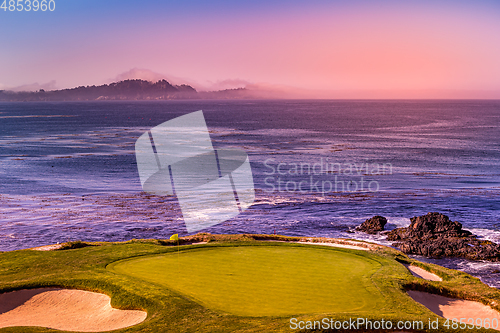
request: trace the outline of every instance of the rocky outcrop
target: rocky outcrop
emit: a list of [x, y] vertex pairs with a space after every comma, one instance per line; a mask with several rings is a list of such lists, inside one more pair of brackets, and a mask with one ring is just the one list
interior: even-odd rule
[[375, 234], [380, 231], [383, 231], [385, 226], [388, 220], [384, 217], [378, 215], [368, 219], [364, 222], [358, 227], [357, 226], [356, 230], [371, 234]]
[[397, 228], [387, 233], [387, 239], [396, 242], [392, 244], [405, 253], [421, 255], [429, 257], [460, 257], [477, 260], [481, 260], [500, 261], [500, 245], [494, 243], [489, 241], [480, 240], [470, 232], [462, 229], [461, 223], [451, 221], [448, 216], [435, 212], [425, 215], [411, 218], [411, 223], [409, 227], [405, 228]]

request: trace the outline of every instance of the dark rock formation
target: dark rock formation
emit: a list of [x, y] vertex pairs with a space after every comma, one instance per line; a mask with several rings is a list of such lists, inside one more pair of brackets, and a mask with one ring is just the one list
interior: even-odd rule
[[368, 219], [364, 222], [358, 227], [357, 226], [356, 230], [365, 232], [370, 234], [374, 234], [380, 231], [383, 231], [385, 226], [388, 220], [384, 217], [378, 215]]
[[431, 257], [461, 257], [476, 260], [481, 260], [500, 261], [500, 246], [492, 242], [480, 240], [470, 232], [462, 229], [461, 223], [451, 221], [448, 216], [435, 212], [425, 215], [411, 218], [411, 223], [409, 227], [405, 228], [397, 228], [387, 233], [387, 239], [396, 242], [392, 245], [399, 248], [402, 252], [409, 254], [416, 254]]

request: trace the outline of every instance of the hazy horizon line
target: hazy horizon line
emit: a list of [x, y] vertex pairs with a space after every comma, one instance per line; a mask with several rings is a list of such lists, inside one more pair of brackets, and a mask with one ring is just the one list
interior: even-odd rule
[[[210, 90], [197, 84], [193, 84], [194, 81], [188, 79], [186, 83], [173, 82], [166, 77], [160, 78], [122, 78], [118, 79], [119, 75], [116, 81], [100, 84], [93, 84], [99, 86], [127, 80], [143, 80], [153, 83], [164, 80], [174, 85], [179, 85], [186, 84], [192, 86], [200, 93], [208, 93], [220, 91], [235, 90], [245, 89], [248, 99], [336, 99], [383, 100], [387, 99], [394, 100], [405, 100], [412, 99], [423, 100], [427, 99], [432, 100], [446, 99], [455, 100], [495, 100], [500, 99], [500, 90], [462, 89], [435, 89], [431, 88], [425, 89], [326, 89], [313, 89], [293, 87], [284, 85], [264, 83], [248, 83], [245, 85], [229, 87], [221, 87], [217, 90]], [[65, 88], [56, 88], [55, 79], [44, 84], [28, 84], [10, 88], [0, 89], [1, 91], [16, 92], [37, 92], [43, 89], [45, 91], [55, 91], [90, 86], [92, 85], [81, 85]], [[245, 82], [244, 80], [232, 80], [234, 81]]]

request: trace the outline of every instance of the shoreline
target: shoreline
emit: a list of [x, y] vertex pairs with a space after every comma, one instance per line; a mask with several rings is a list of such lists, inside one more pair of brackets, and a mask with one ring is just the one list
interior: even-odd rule
[[[487, 285], [494, 288], [500, 289], [500, 262], [475, 261], [463, 258], [430, 258], [417, 255], [408, 255], [409, 258], [425, 263], [433, 264], [466, 273], [478, 278]], [[372, 240], [348, 238], [310, 237], [291, 236], [268, 234], [257, 234], [260, 240], [284, 238], [291, 239], [297, 242], [307, 244], [314, 244], [325, 243], [324, 245], [346, 247], [352, 246], [364, 247], [384, 247], [399, 251], [398, 248]], [[4, 252], [21, 251], [25, 250], [48, 251], [58, 250], [67, 244], [76, 243], [74, 242], [64, 242], [57, 244], [51, 244], [22, 249], [17, 250], [3, 251]], [[117, 244], [138, 241], [163, 241], [160, 239], [155, 238], [133, 239], [123, 241], [99, 242], [89, 242], [83, 241], [81, 243], [98, 245], [110, 243]], [[198, 242], [207, 241], [208, 238], [202, 238], [208, 235], [217, 236], [225, 236], [220, 234], [207, 234], [203, 233], [189, 236], [180, 237], [180, 239], [199, 239]], [[238, 234], [230, 234], [226, 236], [237, 236]], [[242, 235], [256, 235], [254, 234], [240, 234]], [[80, 240], [75, 242], [80, 243]]]
[[[347, 238], [311, 237], [290, 236], [273, 234], [221, 234], [200, 233], [193, 235], [179, 237], [180, 245], [196, 245], [208, 243], [216, 238], [228, 239], [242, 237], [247, 239], [251, 238], [256, 241], [292, 242], [297, 244], [329, 246], [362, 250], [374, 250], [378, 248], [390, 248], [396, 250], [396, 248], [363, 240]], [[133, 239], [122, 241], [99, 242], [73, 241], [39, 246], [22, 249], [7, 251], [2, 252], [24, 251], [28, 250], [39, 251], [53, 251], [68, 248], [75, 248], [71, 245], [78, 244], [85, 244], [80, 247], [93, 246], [97, 246], [107, 244], [121, 244], [135, 242], [141, 242], [156, 241], [163, 245], [178, 245], [167, 239], [149, 238], [147, 239]]]
[[[380, 302], [393, 311], [392, 319], [406, 319], [405, 313], [417, 313], [422, 306], [438, 316], [445, 317], [461, 309], [473, 309], [478, 316], [500, 310], [500, 291], [489, 287], [465, 273], [418, 261], [393, 248], [359, 240], [336, 238], [296, 237], [262, 234], [216, 235], [204, 233], [179, 238], [179, 242], [166, 239], [131, 240], [124, 242], [73, 242], [50, 245], [1, 254], [5, 267], [10, 267], [21, 260], [27, 266], [13, 275], [6, 275], [6, 280], [0, 284], [1, 295], [11, 291], [41, 288], [77, 289], [106, 294], [112, 298], [118, 297], [126, 309], [142, 310], [152, 314], [150, 306], [139, 306], [140, 290], [121, 280], [129, 276], [137, 283], [132, 272], [153, 272], [154, 279], [162, 277], [171, 267], [177, 267], [178, 250], [183, 256], [204, 255], [203, 260], [197, 264], [202, 272], [209, 274], [219, 274], [220, 269], [212, 270], [211, 257], [223, 258], [231, 253], [239, 254], [232, 259], [239, 258], [243, 250], [249, 255], [258, 251], [267, 256], [253, 258], [264, 261], [251, 268], [251, 278], [257, 268], [264, 277], [277, 266], [284, 277], [294, 276], [289, 274], [290, 267], [303, 267], [295, 264], [295, 260], [317, 266], [313, 271], [322, 276], [318, 281], [315, 275], [305, 274], [301, 281], [310, 283], [299, 283], [300, 288], [305, 288], [312, 283], [319, 282], [326, 278], [337, 283], [346, 278], [344, 274], [354, 268], [353, 263], [360, 261], [373, 268], [356, 277], [374, 284], [374, 290], [362, 288], [364, 297], [375, 297], [374, 302]], [[291, 266], [279, 266], [282, 251], [295, 254]], [[224, 273], [219, 277], [228, 283], [240, 279], [236, 275]], [[131, 269], [137, 265], [156, 265], [160, 265], [152, 270]], [[335, 261], [335, 265], [314, 263], [329, 256]], [[369, 311], [376, 317], [387, 315], [376, 307]], [[108, 282], [122, 283], [122, 291], [116, 290]], [[141, 284], [147, 289], [148, 277], [144, 276]], [[156, 258], [173, 261], [166, 266]], [[338, 265], [348, 265], [340, 270], [330, 270]], [[264, 280], [243, 280], [250, 284]], [[98, 271], [104, 274], [100, 279], [94, 274]], [[408, 312], [397, 310], [400, 306], [406, 307]], [[274, 265], [266, 266], [266, 262], [275, 260]], [[366, 295], [367, 290], [376, 293], [371, 296]], [[335, 306], [331, 309], [333, 317], [337, 310]], [[169, 272], [173, 275], [165, 281], [180, 275]], [[42, 259], [43, 264], [31, 266]], [[420, 273], [413, 275], [411, 267]], [[166, 284], [173, 292], [180, 292]], [[454, 304], [445, 304], [451, 298]], [[378, 288], [386, 291], [379, 295]], [[224, 263], [219, 258], [213, 262]], [[270, 288], [280, 293], [280, 288]], [[167, 271], [156, 271], [161, 267]], [[207, 312], [215, 309], [206, 307]], [[286, 277], [281, 283], [288, 283]], [[415, 299], [412, 294], [421, 295]], [[357, 317], [362, 313], [353, 312]], [[315, 253], [319, 247], [325, 248]], [[173, 297], [174, 303], [180, 301]], [[446, 311], [440, 312], [444, 305]], [[266, 320], [273, 321], [272, 316]], [[128, 301], [127, 297], [136, 301]]]

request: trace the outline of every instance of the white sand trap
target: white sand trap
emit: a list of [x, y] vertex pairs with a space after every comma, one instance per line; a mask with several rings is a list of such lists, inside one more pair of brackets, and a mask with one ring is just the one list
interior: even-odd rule
[[37, 326], [69, 331], [96, 332], [113, 330], [138, 324], [146, 319], [147, 313], [143, 311], [133, 310], [120, 310], [111, 307], [109, 296], [103, 294], [79, 290], [47, 288], [23, 290], [0, 294], [0, 328], [16, 326]]
[[442, 281], [442, 278], [435, 274], [416, 266], [410, 265], [405, 265], [406, 268], [410, 271], [413, 276], [432, 281]]
[[488, 306], [478, 302], [451, 298], [418, 291], [407, 291], [410, 297], [417, 302], [423, 305], [436, 314], [447, 319], [451, 319], [455, 318], [458, 322], [462, 318], [466, 318], [465, 323], [470, 318], [474, 318], [474, 324], [478, 326], [479, 321], [478, 318], [481, 318], [481, 322], [484, 322], [487, 318], [491, 327], [492, 319], [496, 318], [498, 325], [496, 330], [500, 330], [500, 313]]
[[62, 247], [64, 245], [62, 244], [51, 244], [53, 245], [48, 245], [32, 248], [28, 249], [30, 250], [41, 251], [51, 251], [56, 250]]
[[344, 244], [337, 243], [321, 242], [302, 242], [300, 241], [296, 243], [300, 243], [299, 244], [318, 245], [327, 246], [344, 248], [360, 250], [368, 251], [371, 249], [363, 247], [354, 245]]

